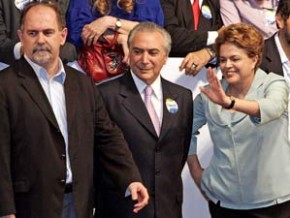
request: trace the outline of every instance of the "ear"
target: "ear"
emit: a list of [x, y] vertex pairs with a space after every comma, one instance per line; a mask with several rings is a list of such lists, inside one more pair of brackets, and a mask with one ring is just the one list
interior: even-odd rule
[[17, 34], [18, 36], [20, 41], [22, 42], [22, 36], [23, 34], [21, 30], [19, 29], [17, 30]]
[[253, 62], [253, 66], [255, 66], [252, 68], [255, 68], [259, 59], [259, 57], [260, 56], [256, 55], [252, 58]]
[[61, 45], [64, 45], [66, 41], [67, 35], [67, 28], [63, 28], [61, 31], [60, 35], [61, 39]]
[[284, 21], [281, 15], [280, 14], [276, 14], [276, 24], [278, 28], [279, 29], [283, 29], [284, 27]]

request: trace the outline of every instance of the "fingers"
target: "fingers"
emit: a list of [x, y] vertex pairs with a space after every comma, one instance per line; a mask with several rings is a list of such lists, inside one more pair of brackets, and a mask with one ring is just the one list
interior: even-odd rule
[[137, 201], [137, 202], [134, 206], [133, 212], [136, 213], [138, 213], [141, 209], [147, 205], [149, 200], [149, 196], [147, 190], [142, 184], [143, 183], [135, 182], [130, 184], [129, 188], [131, 192], [131, 196], [133, 201]]
[[181, 70], [185, 69], [185, 74], [195, 76], [210, 60], [209, 54], [208, 53], [205, 49], [201, 49], [201, 50], [189, 53], [184, 59], [181, 64], [179, 68], [179, 70]]
[[191, 53], [189, 53], [183, 60], [180, 66], [179, 67], [180, 72], [181, 70], [185, 69], [185, 74], [188, 75], [193, 75], [193, 76], [197, 74], [202, 67], [200, 67], [198, 63], [193, 62], [193, 54]]
[[84, 44], [89, 45], [91, 45], [97, 43], [97, 42], [99, 38], [100, 34], [99, 34], [95, 31], [93, 30], [89, 24], [88, 24], [83, 27], [81, 36], [84, 43]]

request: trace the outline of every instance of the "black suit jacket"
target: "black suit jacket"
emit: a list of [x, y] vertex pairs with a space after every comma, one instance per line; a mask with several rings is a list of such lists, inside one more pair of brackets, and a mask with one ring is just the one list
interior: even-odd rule
[[264, 70], [265, 72], [270, 73], [268, 72], [273, 72], [279, 75], [284, 75], [280, 56], [275, 41], [275, 33], [273, 36], [266, 40], [265, 41], [262, 59], [262, 62], [260, 68]]
[[[156, 134], [152, 123], [142, 99], [129, 72], [123, 76], [115, 80], [99, 85], [100, 92], [104, 99], [105, 104], [112, 119], [121, 129], [128, 143], [134, 159], [140, 171], [143, 181], [149, 192], [150, 196], [149, 206], [147, 206], [137, 214], [133, 214], [132, 209], [132, 203], [116, 192], [111, 180], [105, 177], [98, 187], [102, 190], [102, 194], [99, 198], [97, 211], [100, 218], [129, 218], [133, 217], [144, 218], [181, 218], [182, 194], [183, 194], [182, 185], [181, 172], [186, 161], [191, 137], [193, 104], [191, 91], [163, 79], [161, 80], [163, 93], [163, 118], [161, 131], [159, 139]], [[167, 108], [165, 100], [169, 98], [175, 100], [178, 106], [178, 113], [170, 113]]]
[[208, 36], [208, 31], [216, 31], [223, 25], [222, 20], [220, 14], [220, 6], [218, 0], [204, 0], [202, 5], [207, 6], [210, 10], [212, 16], [211, 20], [206, 18], [201, 13], [198, 27], [197, 31], [193, 29], [194, 23], [192, 8], [190, 0], [160, 0], [164, 13], [165, 20], [164, 25], [165, 29], [169, 32], [172, 38], [172, 48], [170, 56], [183, 57], [187, 55], [190, 52], [196, 51], [205, 47], [206, 47], [206, 44]]
[[[60, 218], [62, 211], [66, 174], [65, 147], [64, 139], [59, 129], [54, 113], [35, 73], [26, 60], [22, 59], [11, 66], [0, 72], [0, 205], [0, 216], [17, 213], [16, 218]], [[77, 217], [84, 218], [92, 217], [93, 203], [93, 168], [94, 148], [95, 153], [111, 176], [120, 191], [124, 193], [130, 181], [140, 181], [141, 179], [137, 169], [134, 165], [130, 151], [120, 131], [110, 120], [100, 95], [91, 79], [76, 70], [65, 66], [66, 78], [64, 86], [66, 102], [69, 151], [73, 180], [73, 193]]]
[[[17, 33], [18, 28], [19, 30], [20, 11], [14, 4], [15, 0], [0, 0], [0, 61], [7, 64], [11, 64], [15, 61], [14, 54], [13, 50], [15, 45], [19, 40]], [[72, 44], [68, 42], [62, 47], [60, 57], [65, 62], [72, 61], [76, 60], [77, 56], [76, 47]], [[58, 0], [58, 4], [63, 13], [65, 13], [69, 4], [69, 0]]]

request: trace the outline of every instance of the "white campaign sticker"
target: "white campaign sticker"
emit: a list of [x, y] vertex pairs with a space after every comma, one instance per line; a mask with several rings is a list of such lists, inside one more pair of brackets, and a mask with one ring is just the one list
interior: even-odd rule
[[178, 104], [173, 99], [169, 98], [167, 98], [166, 101], [166, 105], [167, 109], [169, 112], [170, 113], [177, 113], [178, 111]]
[[15, 5], [19, 10], [23, 10], [24, 6], [28, 3], [32, 1], [33, 0], [15, 0]]
[[212, 19], [212, 14], [210, 9], [209, 6], [205, 5], [203, 5], [201, 9], [202, 15], [207, 19]]

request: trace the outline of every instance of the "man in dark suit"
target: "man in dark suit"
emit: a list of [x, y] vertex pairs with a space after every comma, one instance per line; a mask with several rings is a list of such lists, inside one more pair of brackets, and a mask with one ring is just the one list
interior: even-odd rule
[[[170, 82], [164, 79], [160, 76], [160, 71], [167, 60], [171, 45], [171, 39], [169, 34], [163, 29], [155, 24], [145, 22], [137, 25], [129, 34], [128, 42], [131, 72], [125, 74], [121, 77], [98, 86], [110, 116], [120, 127], [128, 143], [145, 185], [148, 189], [151, 200], [148, 205], [136, 215], [131, 212], [132, 209], [131, 202], [118, 194], [112, 180], [105, 176], [99, 179], [99, 189], [102, 190], [97, 198], [97, 205], [98, 217], [103, 218], [129, 218], [133, 217], [144, 218], [181, 218], [182, 194], [183, 195], [181, 173], [184, 165], [187, 158], [187, 154], [191, 137], [193, 104], [191, 91]], [[152, 91], [151, 96], [151, 105], [146, 92], [147, 88]]]
[[[17, 35], [17, 30], [19, 29], [19, 25], [20, 13], [24, 6], [30, 0], [0, 0], [0, 62], [8, 64], [12, 64], [15, 60], [20, 58], [21, 54], [20, 49], [21, 51], [21, 44], [19, 43], [19, 39]], [[76, 48], [73, 44], [66, 42], [61, 49], [60, 57], [64, 62], [68, 62], [76, 60], [77, 56]], [[57, 3], [61, 10], [64, 16], [68, 6], [69, 0], [58, 0]]]
[[101, 97], [91, 79], [79, 72], [62, 64], [59, 57], [60, 46], [65, 43], [67, 32], [57, 6], [51, 3], [35, 2], [28, 5], [22, 12], [20, 29], [18, 33], [23, 47], [24, 57], [7, 68], [0, 72], [0, 212], [0, 218], [88, 218], [93, 216], [93, 184], [94, 152], [116, 184], [121, 195], [130, 192], [133, 200], [137, 201], [134, 206], [134, 213], [138, 211], [147, 204], [148, 196], [146, 189], [140, 182], [141, 178], [127, 145], [119, 129], [113, 124], [108, 115]]
[[[215, 56], [213, 48], [211, 46], [214, 42], [219, 30], [223, 25], [219, 9], [220, 9], [219, 0], [160, 0], [164, 13], [164, 19], [165, 17], [164, 25], [165, 29], [169, 32], [172, 38], [172, 48], [170, 56], [175, 57], [185, 57], [180, 69], [186, 69], [187, 74], [195, 74], [211, 60]], [[195, 1], [198, 5], [200, 11], [199, 16], [194, 13], [192, 5]], [[194, 29], [195, 21], [198, 22]]]
[[279, 30], [278, 32], [268, 39], [265, 42], [262, 59], [261, 68], [267, 72], [273, 72], [280, 75], [288, 77], [288, 81], [290, 81], [289, 72], [290, 74], [290, 18], [289, 20], [290, 12], [290, 0], [280, 0], [278, 6], [276, 13], [276, 23]]

